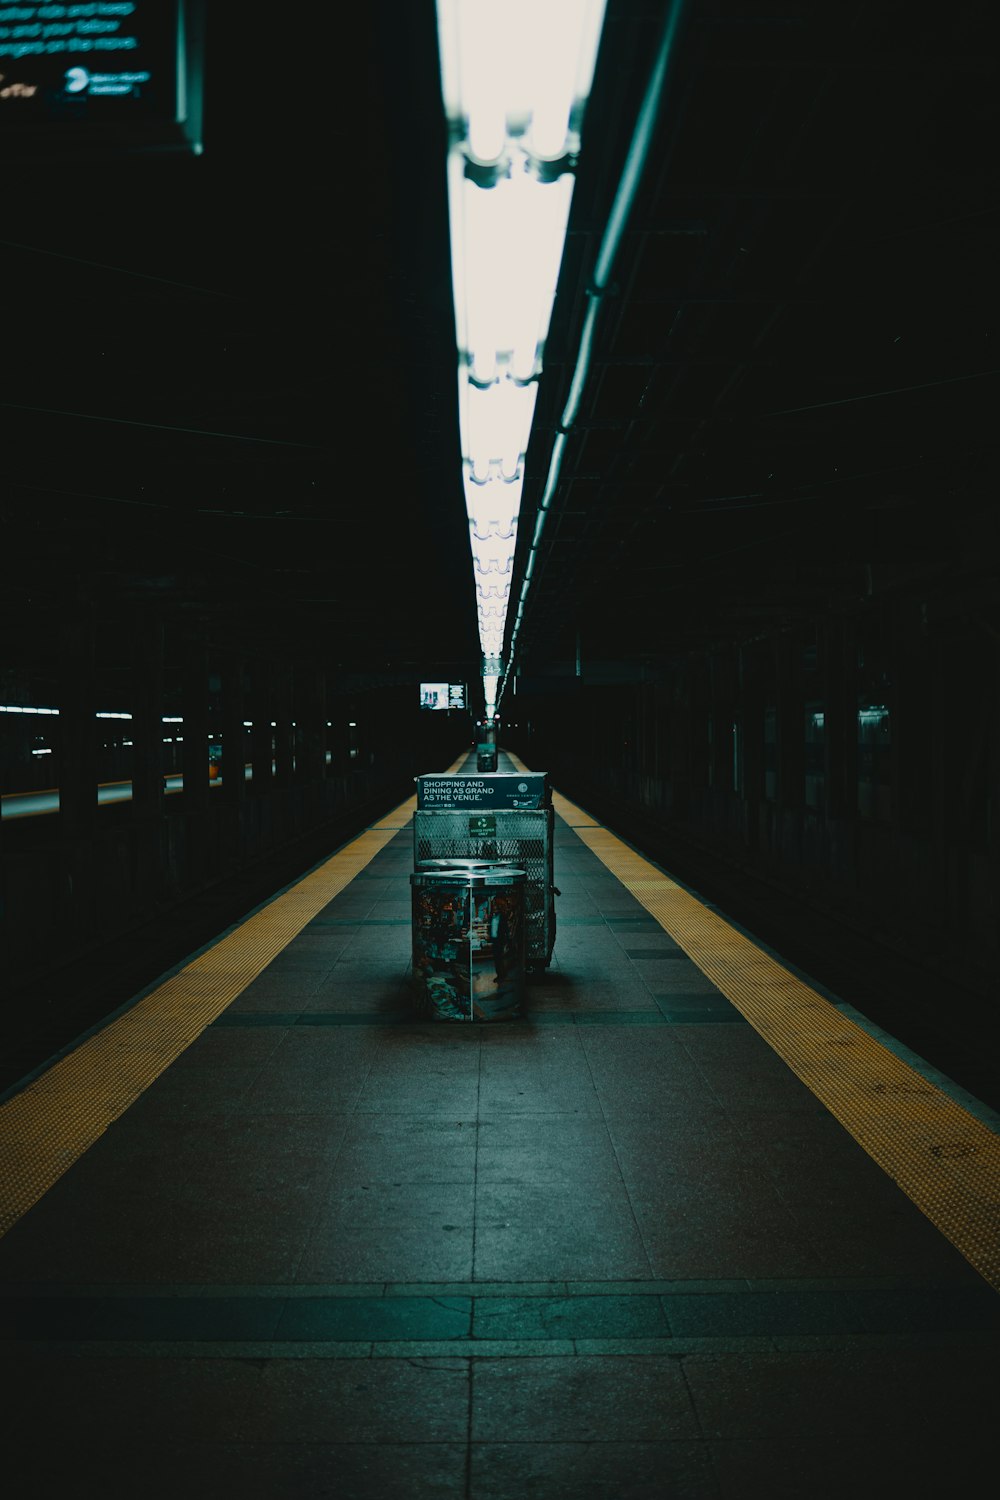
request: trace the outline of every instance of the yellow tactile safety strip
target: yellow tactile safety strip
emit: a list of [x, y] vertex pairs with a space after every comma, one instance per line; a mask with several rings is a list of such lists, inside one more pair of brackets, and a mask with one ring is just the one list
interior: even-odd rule
[[849, 1133], [992, 1286], [1000, 1291], [1000, 1137], [716, 914], [564, 797], [553, 795], [557, 810], [583, 841], [661, 925]]
[[413, 816], [409, 801], [370, 828], [159, 986], [0, 1106], [0, 1235], [4, 1234], [205, 1029], [335, 895], [347, 885]]
[[570, 826], [575, 828], [584, 827], [596, 827], [600, 826], [596, 820], [571, 803], [561, 794], [554, 791], [551, 794], [554, 808], [557, 814]]
[[399, 831], [405, 827], [412, 818], [416, 808], [416, 798], [414, 794], [385, 818], [370, 826], [376, 830], [384, 830]]
[[[4, 1234], [205, 1029], [341, 889], [413, 818], [415, 794], [233, 931], [0, 1106], [0, 1237]], [[452, 775], [466, 761], [466, 751], [447, 770]]]

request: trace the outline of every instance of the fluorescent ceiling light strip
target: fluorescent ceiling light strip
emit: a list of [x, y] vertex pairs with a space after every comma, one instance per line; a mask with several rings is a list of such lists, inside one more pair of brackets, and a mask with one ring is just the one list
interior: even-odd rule
[[537, 394], [537, 382], [520, 385], [508, 375], [503, 375], [487, 388], [474, 385], [463, 370], [459, 376], [459, 406], [461, 449], [475, 481], [484, 483], [490, 478], [492, 469], [495, 477], [511, 480], [517, 477], [527, 450]]
[[[563, 253], [574, 182], [572, 155], [579, 149], [579, 130], [592, 79], [606, 2], [603, 0], [437, 0], [442, 93], [450, 139], [447, 169], [454, 308], [459, 358], [460, 434], [471, 545], [477, 576], [512, 567], [524, 463], [531, 432], [537, 387]], [[480, 638], [485, 657], [502, 652], [509, 591], [479, 590]], [[512, 543], [509, 551], [482, 545], [492, 538]]]
[[473, 380], [486, 385], [508, 371], [523, 382], [539, 372], [562, 258], [574, 183], [574, 176], [568, 169], [551, 182], [531, 176], [529, 159], [520, 151], [512, 152], [507, 172], [479, 182], [467, 176], [462, 152], [453, 149], [448, 166], [448, 179], [456, 327], [459, 350]]
[[513, 537], [519, 516], [523, 481], [521, 475], [508, 483], [495, 476], [483, 484], [476, 483], [467, 469], [465, 476], [465, 490], [467, 514], [471, 530], [477, 538], [484, 539], [490, 536]]
[[579, 116], [590, 91], [607, 0], [497, 0], [438, 0], [438, 35], [444, 108], [452, 128], [467, 137], [478, 161], [489, 162], [499, 159], [510, 136], [524, 137], [535, 155], [551, 161], [578, 147]]

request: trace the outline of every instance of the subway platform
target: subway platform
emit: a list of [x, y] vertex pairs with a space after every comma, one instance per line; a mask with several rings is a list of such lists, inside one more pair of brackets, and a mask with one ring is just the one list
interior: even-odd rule
[[667, 1500], [811, 1500], [978, 1492], [995, 1465], [1000, 1362], [1000, 1146], [997, 1116], [618, 838], [555, 790], [557, 929], [551, 965], [529, 976], [522, 1015], [496, 1024], [438, 1023], [415, 1016], [411, 984], [412, 798], [7, 1094], [0, 1105], [3, 1482], [10, 1495], [39, 1497], [68, 1482], [75, 1496], [266, 1500]]

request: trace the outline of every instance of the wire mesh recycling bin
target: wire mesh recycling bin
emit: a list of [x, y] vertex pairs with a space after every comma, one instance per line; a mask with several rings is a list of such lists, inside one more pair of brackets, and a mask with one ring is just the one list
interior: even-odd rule
[[525, 954], [524, 898], [526, 873], [510, 865], [459, 858], [428, 861], [410, 875], [412, 900], [413, 982], [418, 1012], [431, 1019], [446, 1021], [495, 1021], [514, 1018], [521, 1013], [524, 996]]
[[414, 816], [414, 869], [421, 870], [429, 861], [460, 858], [483, 862], [508, 863], [525, 872], [525, 964], [527, 972], [543, 970], [551, 961], [556, 929], [553, 872], [554, 817], [547, 773], [525, 772], [512, 774], [470, 775], [427, 774], [416, 777], [417, 804]]

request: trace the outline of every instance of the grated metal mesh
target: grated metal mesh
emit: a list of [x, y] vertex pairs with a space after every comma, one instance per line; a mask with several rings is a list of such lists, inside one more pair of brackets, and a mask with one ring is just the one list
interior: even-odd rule
[[525, 872], [526, 963], [530, 966], [547, 965], [551, 958], [555, 935], [555, 912], [553, 896], [553, 812], [551, 808], [529, 809], [498, 809], [488, 815], [495, 821], [495, 834], [479, 835], [469, 830], [476, 817], [466, 809], [417, 809], [414, 814], [414, 863], [417, 868], [425, 859], [470, 858], [513, 863]]

